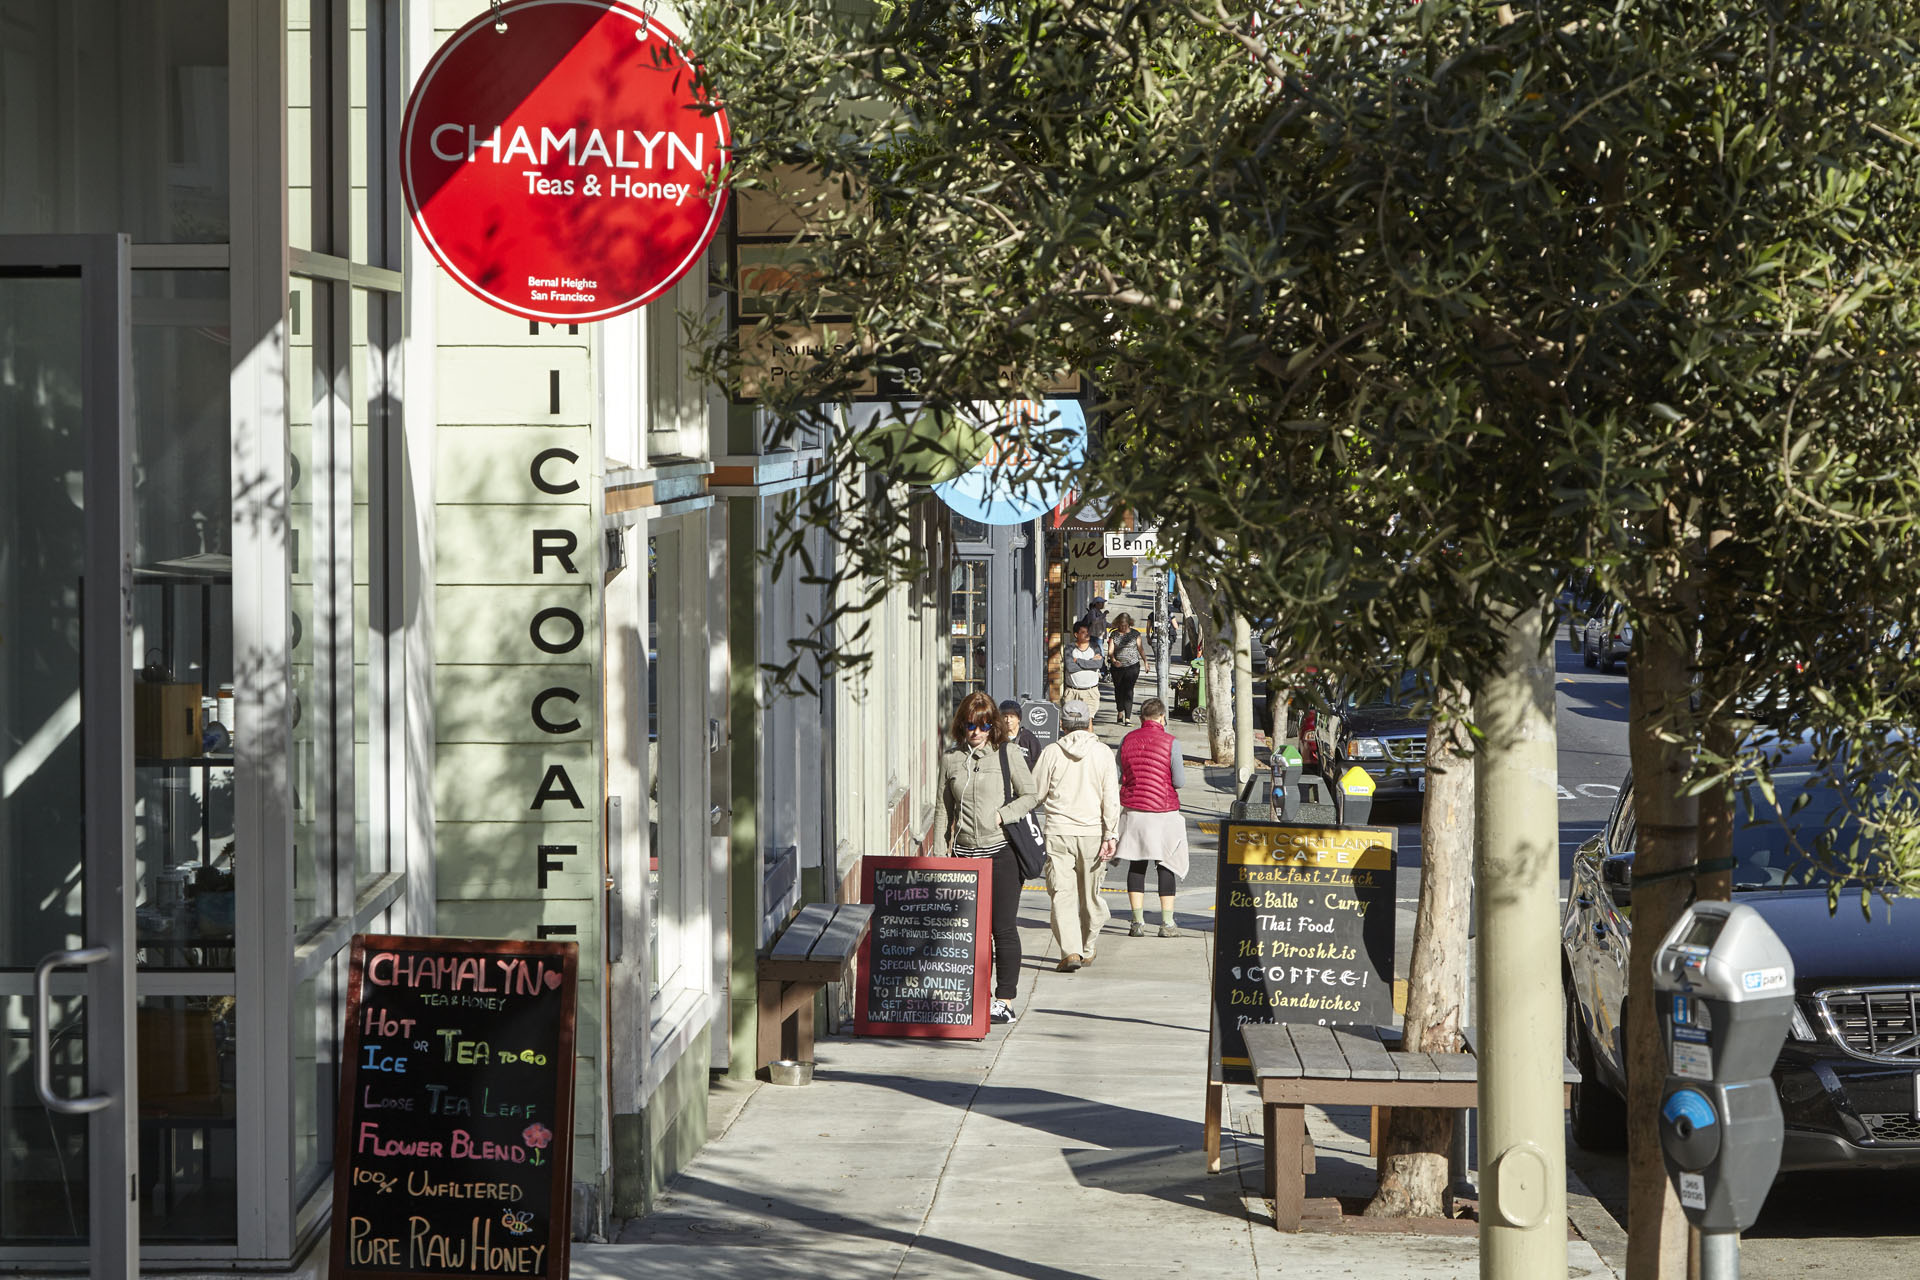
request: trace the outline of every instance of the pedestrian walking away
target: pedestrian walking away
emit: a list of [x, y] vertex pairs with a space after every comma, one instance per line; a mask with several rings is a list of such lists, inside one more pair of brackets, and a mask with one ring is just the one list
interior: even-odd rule
[[1096, 717], [1100, 702], [1099, 685], [1104, 659], [1092, 642], [1092, 633], [1087, 622], [1076, 623], [1073, 632], [1074, 642], [1063, 657], [1063, 712], [1066, 704], [1077, 702], [1086, 705], [1089, 723]]
[[1123, 725], [1127, 723], [1132, 710], [1134, 692], [1142, 667], [1141, 633], [1135, 628], [1130, 614], [1122, 613], [1116, 619], [1109, 637], [1107, 656], [1113, 686], [1116, 709], [1116, 722]]
[[1094, 961], [1100, 933], [1110, 915], [1100, 891], [1107, 865], [1115, 850], [1121, 806], [1114, 753], [1092, 733], [1085, 705], [1074, 701], [1062, 708], [1062, 737], [1042, 750], [1035, 773], [1036, 802], [1046, 807], [1046, 878], [1052, 930], [1060, 955], [1057, 969], [1070, 972]]
[[1128, 865], [1127, 883], [1131, 914], [1130, 936], [1145, 937], [1144, 901], [1148, 863], [1157, 863], [1161, 914], [1160, 937], [1183, 936], [1175, 921], [1174, 904], [1177, 881], [1187, 873], [1189, 857], [1185, 818], [1181, 813], [1178, 789], [1185, 784], [1184, 763], [1177, 743], [1165, 727], [1166, 705], [1160, 698], [1148, 698], [1140, 708], [1141, 724], [1121, 741], [1119, 752], [1121, 818], [1115, 857]]
[[1014, 743], [1024, 756], [1030, 769], [1036, 765], [1041, 746], [1039, 739], [1024, 724], [1021, 705], [1017, 700], [1007, 699], [999, 703], [999, 710], [1002, 716], [1003, 730], [1009, 742]]
[[[996, 982], [990, 1017], [996, 1022], [1011, 1022], [1022, 956], [1017, 917], [1022, 880], [1014, 851], [1005, 834], [1005, 825], [1027, 814], [1035, 805], [1034, 779], [1021, 750], [1008, 742], [1004, 720], [991, 697], [976, 691], [961, 701], [949, 729], [956, 745], [943, 756], [928, 854], [991, 858], [992, 868], [991, 925]], [[1013, 796], [1008, 800], [1002, 756], [1010, 772]]]

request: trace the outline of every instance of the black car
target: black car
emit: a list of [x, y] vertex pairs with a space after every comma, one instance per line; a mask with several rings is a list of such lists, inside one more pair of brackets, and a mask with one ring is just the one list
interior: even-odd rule
[[1316, 711], [1302, 727], [1303, 746], [1310, 737], [1314, 747], [1304, 755], [1333, 784], [1356, 764], [1368, 773], [1375, 785], [1374, 803], [1418, 799], [1425, 789], [1425, 760], [1429, 715], [1416, 705], [1417, 684], [1410, 678], [1402, 681], [1397, 692], [1341, 695], [1327, 711]]
[[[1734, 836], [1734, 897], [1757, 910], [1784, 942], [1794, 959], [1797, 1002], [1790, 1033], [1772, 1071], [1786, 1121], [1782, 1171], [1835, 1168], [1920, 1168], [1920, 922], [1920, 900], [1873, 898], [1871, 919], [1862, 916], [1856, 887], [1842, 888], [1839, 912], [1829, 914], [1827, 874], [1804, 851], [1829, 826], [1841, 831], [1840, 848], [1851, 842], [1836, 795], [1815, 781], [1803, 753], [1775, 767], [1773, 775], [1780, 811], [1751, 794], [1752, 812], [1741, 804]], [[1624, 1144], [1623, 1014], [1631, 923], [1630, 890], [1635, 833], [1632, 778], [1628, 778], [1606, 827], [1576, 853], [1563, 922], [1568, 1054], [1580, 1066], [1584, 1081], [1573, 1089], [1572, 1120], [1575, 1141], [1592, 1149]], [[1803, 809], [1792, 811], [1796, 796], [1811, 789], [1813, 796]]]

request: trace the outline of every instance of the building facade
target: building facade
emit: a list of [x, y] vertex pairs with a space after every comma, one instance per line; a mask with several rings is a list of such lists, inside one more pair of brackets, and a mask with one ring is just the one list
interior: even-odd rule
[[[757, 556], [785, 494], [814, 481], [810, 454], [763, 452], [750, 408], [725, 405], [694, 374], [681, 320], [718, 308], [704, 267], [642, 311], [591, 326], [534, 325], [481, 305], [442, 273], [409, 230], [392, 169], [405, 90], [440, 42], [486, 0], [0, 0], [0, 1029], [0, 1270], [75, 1271], [137, 1256], [143, 1270], [286, 1269], [302, 1265], [328, 1225], [347, 954], [361, 932], [562, 939], [581, 948], [573, 1206], [579, 1236], [638, 1213], [704, 1140], [709, 1073], [753, 1074], [754, 957], [797, 904], [855, 894], [861, 858], [906, 850], [925, 831], [949, 666], [939, 594], [951, 539], [931, 505], [903, 532], [938, 574], [892, 592], [873, 618], [870, 664], [799, 691], [766, 678], [827, 607], [824, 589]], [[70, 952], [48, 979], [51, 1018], [34, 1017], [35, 969]]]

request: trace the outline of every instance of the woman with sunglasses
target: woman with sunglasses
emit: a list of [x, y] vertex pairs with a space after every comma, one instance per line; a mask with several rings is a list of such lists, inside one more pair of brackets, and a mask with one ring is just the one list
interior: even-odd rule
[[[1015, 854], [1004, 833], [1004, 824], [1024, 816], [1035, 805], [1035, 786], [1023, 752], [1009, 747], [1001, 715], [991, 697], [976, 691], [961, 701], [950, 728], [956, 746], [943, 755], [928, 853], [992, 858], [991, 922], [996, 982], [990, 1017], [996, 1023], [1012, 1023], [1022, 954], [1016, 921], [1021, 881]], [[1007, 796], [1006, 774], [1011, 773], [1013, 798]]]

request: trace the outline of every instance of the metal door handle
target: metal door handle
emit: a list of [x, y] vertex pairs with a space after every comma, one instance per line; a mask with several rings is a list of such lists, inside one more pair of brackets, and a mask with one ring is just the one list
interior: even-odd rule
[[34, 971], [35, 1022], [33, 1032], [34, 1078], [36, 1091], [42, 1103], [49, 1111], [68, 1115], [87, 1114], [107, 1108], [114, 1101], [111, 1094], [97, 1094], [75, 1099], [65, 1099], [55, 1096], [51, 1086], [51, 1010], [50, 979], [54, 969], [88, 966], [109, 959], [112, 953], [107, 946], [94, 946], [50, 953], [39, 962]]

